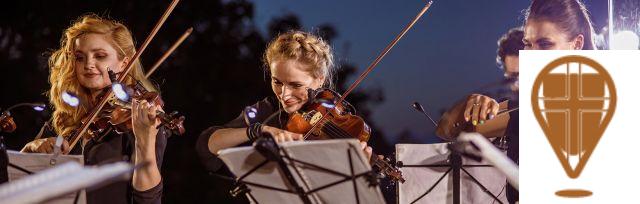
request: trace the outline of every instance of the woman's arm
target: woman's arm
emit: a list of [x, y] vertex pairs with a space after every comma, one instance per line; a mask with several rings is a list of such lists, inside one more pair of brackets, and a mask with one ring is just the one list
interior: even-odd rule
[[132, 107], [132, 116], [133, 130], [135, 137], [135, 143], [134, 162], [135, 166], [143, 164], [141, 168], [134, 170], [132, 185], [136, 191], [146, 191], [159, 185], [161, 181], [161, 175], [158, 167], [156, 155], [156, 142], [158, 131], [157, 126], [160, 125], [160, 120], [156, 118], [156, 111], [160, 109], [159, 106], [151, 104], [144, 100], [141, 101], [133, 100]]
[[[247, 134], [247, 127], [248, 125], [245, 117], [246, 113], [243, 111], [236, 118], [221, 126], [212, 126], [203, 131], [198, 137], [195, 148], [202, 163], [208, 171], [216, 171], [223, 166], [223, 163], [217, 156], [218, 151], [228, 148], [238, 146], [249, 141]], [[251, 106], [253, 109], [257, 110], [257, 115], [253, 120], [254, 122], [261, 121], [263, 122], [277, 113], [278, 100], [274, 98], [267, 97], [263, 100], [256, 103]], [[295, 136], [282, 131], [274, 131], [275, 128], [263, 124], [262, 128], [262, 132], [268, 132], [273, 135], [278, 135], [278, 132], [284, 132], [279, 134], [283, 140], [287, 135], [293, 138], [299, 138]], [[273, 122], [268, 125], [275, 125]]]
[[209, 136], [208, 143], [208, 149], [212, 154], [217, 155], [217, 152], [223, 149], [229, 148], [230, 147], [234, 147], [246, 142], [249, 141], [246, 132], [246, 128], [225, 128], [223, 129], [219, 129], [215, 131]]
[[497, 115], [498, 111], [507, 109], [508, 105], [508, 101], [498, 103], [490, 97], [478, 94], [472, 94], [465, 100], [455, 105], [442, 116], [437, 128], [436, 133], [437, 135], [446, 140], [452, 140], [462, 131], [462, 127], [472, 125], [475, 132], [477, 132], [489, 138], [503, 136], [509, 120], [509, 114], [503, 114]]
[[[246, 132], [248, 128], [224, 128], [213, 132], [209, 138], [208, 143], [208, 147], [210, 152], [217, 155], [217, 152], [224, 149], [237, 146], [241, 144], [249, 141], [249, 139]], [[262, 125], [261, 131], [263, 134], [267, 134], [273, 137], [276, 142], [282, 142], [298, 140], [302, 140], [302, 135], [266, 125]]]

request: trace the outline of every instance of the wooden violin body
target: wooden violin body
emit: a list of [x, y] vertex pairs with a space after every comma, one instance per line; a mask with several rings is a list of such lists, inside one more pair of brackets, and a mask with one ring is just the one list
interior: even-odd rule
[[[334, 91], [327, 89], [322, 90], [309, 94], [311, 102], [306, 105], [299, 111], [291, 115], [286, 127], [288, 131], [301, 134], [305, 134], [311, 131], [308, 136], [307, 140], [317, 140], [341, 138], [356, 138], [361, 141], [368, 142], [370, 136], [371, 130], [361, 117], [353, 114], [345, 108], [352, 106], [345, 101], [341, 104], [336, 104], [339, 95]], [[323, 115], [326, 115], [322, 122], [322, 127], [312, 131], [312, 126], [319, 122]]]
[[[363, 142], [367, 142], [370, 138], [371, 130], [361, 117], [354, 115], [355, 109], [347, 102], [338, 100], [341, 96], [337, 93], [329, 89], [321, 89], [317, 91], [310, 91], [309, 96], [308, 103], [295, 113], [291, 114], [286, 127], [288, 131], [305, 135], [306, 140], [342, 139], [355, 138]], [[379, 171], [394, 181], [404, 182], [405, 180], [402, 175], [402, 172], [390, 164], [389, 160], [374, 154], [373, 154], [370, 161], [372, 165], [377, 167]], [[317, 125], [319, 128], [312, 128]]]
[[509, 118], [509, 113], [518, 109], [508, 109], [508, 101], [499, 102], [499, 110], [497, 115], [493, 119], [487, 120], [483, 125], [474, 125], [469, 121], [465, 121], [463, 114], [465, 103], [459, 103], [443, 115], [437, 126], [436, 135], [448, 141], [454, 140], [461, 132], [478, 132], [488, 138], [502, 137], [504, 135]]
[[5, 132], [10, 133], [14, 131], [17, 127], [13, 119], [13, 117], [6, 113], [2, 113], [4, 114], [0, 115], [0, 132]]

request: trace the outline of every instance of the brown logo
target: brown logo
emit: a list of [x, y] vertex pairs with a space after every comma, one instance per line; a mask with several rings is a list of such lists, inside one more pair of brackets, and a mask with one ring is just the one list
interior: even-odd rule
[[[567, 175], [571, 178], [577, 178], [581, 173], [613, 115], [616, 107], [616, 90], [612, 79], [603, 66], [591, 59], [581, 56], [566, 56], [555, 60], [546, 66], [538, 75], [534, 83], [531, 97], [533, 111], [535, 116], [563, 167]], [[555, 193], [560, 196], [571, 197], [579, 197], [591, 195], [591, 191], [579, 190], [565, 190]]]

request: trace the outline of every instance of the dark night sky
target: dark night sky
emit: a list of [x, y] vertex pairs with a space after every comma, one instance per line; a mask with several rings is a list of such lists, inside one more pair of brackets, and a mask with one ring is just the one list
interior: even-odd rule
[[[397, 142], [397, 134], [407, 129], [413, 133], [413, 142], [419, 143], [433, 141], [434, 129], [423, 116], [417, 113], [408, 106], [414, 101], [421, 102], [437, 121], [441, 112], [479, 86], [498, 80], [502, 74], [495, 64], [496, 40], [509, 29], [522, 24], [522, 12], [529, 4], [529, 0], [498, 0], [482, 1], [460, 0], [440, 0], [434, 2], [431, 8], [383, 60], [358, 89], [378, 88], [383, 90], [385, 99], [383, 103], [372, 108], [374, 121], [384, 132], [388, 143], [393, 144]], [[267, 38], [267, 25], [272, 19], [288, 14], [293, 14], [299, 17], [306, 31], [312, 31], [320, 25], [329, 24], [337, 30], [338, 36], [332, 41], [338, 61], [352, 63], [362, 71], [417, 13], [425, 4], [426, 0], [409, 0], [395, 1], [383, 0], [349, 1], [331, 0], [317, 1], [261, 0], [253, 1], [254, 7], [252, 24]], [[587, 6], [590, 10], [597, 30], [606, 22], [606, 0], [585, 0]], [[103, 3], [104, 7], [98, 7], [84, 11], [101, 13], [111, 10], [121, 10], [116, 7], [108, 7], [114, 3]], [[135, 27], [145, 34], [147, 29]], [[176, 34], [171, 34], [170, 41], [174, 40]], [[183, 25], [173, 28], [181, 30]], [[16, 16], [9, 15], [5, 20]], [[132, 25], [139, 22], [126, 22]], [[201, 8], [208, 11], [213, 8]], [[248, 94], [242, 93], [238, 98]], [[168, 35], [161, 31], [160, 35]], [[259, 71], [255, 75], [263, 75]]]
[[[382, 87], [386, 100], [374, 108], [374, 121], [387, 134], [387, 141], [393, 144], [397, 141], [396, 137], [405, 127], [414, 133], [415, 142], [426, 142], [433, 138], [434, 127], [429, 124], [424, 117], [410, 108], [412, 101], [420, 101], [435, 119], [440, 117], [440, 110], [448, 107], [477, 87], [500, 79], [502, 72], [495, 66], [496, 40], [509, 29], [522, 24], [522, 11], [528, 7], [530, 1], [522, 0], [498, 0], [482, 1], [460, 0], [440, 0], [434, 2], [432, 6], [422, 18], [383, 60], [364, 83], [362, 87]], [[267, 1], [255, 1], [256, 9], [256, 24], [262, 30], [266, 30], [267, 23], [272, 17], [290, 13], [297, 14], [308, 31], [323, 23], [329, 23], [336, 27], [339, 35], [333, 43], [338, 59], [354, 63], [362, 71], [417, 13], [425, 4], [425, 0], [397, 1], [382, 0], [358, 1], [326, 0], [322, 1], [302, 1], [271, 0]], [[585, 0], [586, 5], [591, 12], [597, 30], [606, 22], [607, 0]], [[350, 44], [348, 52], [345, 48], [346, 43]]]
[[[236, 1], [183, 0], [143, 56], [143, 63], [153, 62], [190, 25], [196, 26], [196, 32], [166, 61], [153, 78], [161, 85], [168, 110], [177, 110], [186, 115], [186, 136], [173, 137], [169, 140], [162, 171], [165, 184], [164, 201], [168, 203], [212, 202], [221, 203], [242, 203], [240, 199], [232, 199], [228, 193], [232, 184], [209, 174], [198, 160], [194, 147], [198, 134], [208, 126], [222, 124], [236, 116], [242, 108], [269, 94], [259, 60], [264, 44], [263, 39], [269, 38], [268, 24], [276, 18], [291, 14], [297, 16], [308, 32], [321, 25], [328, 24], [336, 29], [338, 36], [332, 40], [338, 61], [352, 64], [359, 68], [357, 76], [417, 13], [426, 4], [425, 0], [365, 0], [355, 1], [333, 0], [311, 1], [275, 0]], [[405, 142], [420, 143], [435, 142], [434, 129], [424, 117], [410, 108], [412, 101], [420, 101], [435, 119], [439, 119], [440, 112], [482, 85], [499, 80], [502, 74], [495, 64], [496, 40], [509, 29], [522, 24], [521, 12], [528, 6], [530, 0], [438, 0], [377, 67], [359, 89], [382, 89], [386, 101], [369, 109], [373, 111], [373, 123], [385, 133], [387, 142], [381, 143], [373, 137], [370, 145], [383, 154], [393, 151], [388, 145], [398, 143], [398, 134], [408, 130], [413, 135]], [[46, 50], [55, 48], [64, 27], [72, 20], [86, 12], [104, 14], [125, 21], [140, 44], [170, 0], [156, 1], [107, 0], [101, 1], [45, 1], [17, 1], [0, 8], [0, 49], [0, 66], [0, 92], [4, 94], [0, 99], [0, 109], [19, 102], [45, 101], [46, 97], [40, 93], [47, 90]], [[14, 133], [4, 135], [10, 148], [18, 149], [28, 142], [46, 119], [41, 114], [26, 110], [15, 111], [14, 116], [20, 128]], [[598, 31], [606, 22], [607, 0], [585, 0]], [[393, 198], [393, 189], [387, 189], [387, 198]], [[242, 49], [252, 51], [243, 55]]]

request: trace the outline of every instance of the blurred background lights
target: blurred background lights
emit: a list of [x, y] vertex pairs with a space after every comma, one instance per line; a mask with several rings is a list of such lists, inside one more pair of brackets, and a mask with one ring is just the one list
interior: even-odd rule
[[114, 94], [116, 97], [117, 98], [122, 101], [128, 101], [129, 97], [129, 96], [124, 89], [124, 87], [119, 83], [115, 83], [113, 84], [112, 85], [112, 90]]
[[67, 104], [73, 107], [77, 107], [79, 104], [79, 99], [73, 94], [69, 93], [66, 91], [65, 90], [62, 94], [62, 100]]
[[613, 41], [611, 45], [611, 49], [614, 50], [636, 50], [639, 48], [640, 44], [640, 40], [638, 36], [634, 32], [624, 30], [626, 31], [620, 31], [613, 35]]

